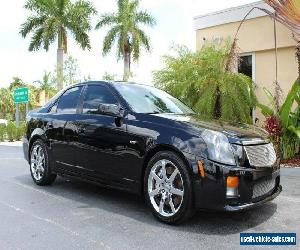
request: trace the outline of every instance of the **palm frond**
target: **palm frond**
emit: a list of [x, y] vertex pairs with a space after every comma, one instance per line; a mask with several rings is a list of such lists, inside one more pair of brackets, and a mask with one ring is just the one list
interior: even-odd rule
[[151, 27], [155, 25], [156, 23], [156, 22], [155, 18], [150, 15], [150, 14], [145, 11], [141, 11], [139, 12], [138, 12], [135, 18], [136, 18], [136, 23], [139, 23], [144, 24]]
[[67, 9], [68, 10], [66, 14], [65, 13], [66, 19], [70, 22], [76, 23], [82, 29], [86, 32], [87, 31], [91, 30], [91, 17], [97, 13], [96, 9], [92, 3], [88, 1], [78, 0]]
[[24, 38], [31, 32], [36, 28], [43, 25], [47, 18], [48, 17], [44, 15], [42, 16], [34, 16], [28, 17], [28, 19], [21, 25], [20, 32], [19, 32], [22, 36]]
[[117, 24], [118, 22], [118, 18], [116, 14], [112, 14], [106, 13], [107, 14], [103, 14], [100, 18], [98, 22], [95, 27], [95, 29], [99, 29], [105, 26]]
[[46, 51], [50, 50], [49, 49], [50, 44], [54, 42], [57, 36], [57, 31], [59, 27], [58, 26], [59, 24], [56, 19], [56, 18], [51, 17], [53, 18], [48, 18], [44, 24], [43, 27], [44, 30], [42, 39], [43, 41], [44, 46], [43, 46]]
[[81, 28], [76, 28], [72, 30], [72, 32], [74, 36], [75, 40], [80, 46], [83, 50], [87, 49], [90, 50], [91, 48], [90, 39], [88, 34], [80, 29]]
[[289, 28], [294, 34], [298, 40], [299, 42], [300, 38], [300, 4], [299, 0], [265, 0], [265, 2], [271, 6], [275, 11], [275, 13], [270, 13], [275, 19], [281, 23]]
[[104, 56], [108, 54], [110, 51], [113, 45], [113, 44], [116, 40], [118, 36], [118, 33], [120, 33], [120, 26], [113, 26], [108, 32], [104, 39], [103, 44], [103, 54]]
[[35, 31], [33, 36], [32, 37], [29, 47], [29, 51], [35, 51], [39, 50], [40, 47], [43, 41], [43, 38], [44, 28], [40, 28]]
[[145, 34], [145, 32], [138, 28], [135, 28], [132, 34], [132, 48], [133, 58], [136, 62], [139, 59], [140, 55], [140, 50], [141, 46], [145, 47], [146, 51], [150, 51], [150, 46], [149, 42], [150, 38]]
[[24, 8], [33, 12], [35, 12], [38, 14], [45, 14], [51, 12], [54, 8], [55, 5], [56, 7], [56, 1], [50, 0], [29, 0], [25, 3]]

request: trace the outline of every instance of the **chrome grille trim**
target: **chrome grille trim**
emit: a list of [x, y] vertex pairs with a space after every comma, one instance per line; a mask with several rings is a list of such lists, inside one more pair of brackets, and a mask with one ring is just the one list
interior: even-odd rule
[[272, 143], [267, 143], [269, 144], [254, 145], [248, 146], [244, 146], [250, 165], [256, 167], [272, 167], [276, 162], [277, 157]]
[[265, 195], [271, 191], [275, 188], [276, 183], [275, 179], [270, 179], [272, 180], [266, 180], [259, 183], [255, 184], [253, 188], [253, 192], [252, 199], [254, 199], [262, 196]]
[[242, 145], [246, 146], [249, 145], [265, 144], [270, 143], [270, 140], [268, 139], [263, 139], [257, 138], [259, 139], [254, 139], [242, 141]]

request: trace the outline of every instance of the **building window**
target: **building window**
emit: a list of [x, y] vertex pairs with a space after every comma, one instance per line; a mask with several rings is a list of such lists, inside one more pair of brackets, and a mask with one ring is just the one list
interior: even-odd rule
[[[238, 72], [241, 73], [242, 73], [248, 76], [252, 79], [254, 85], [255, 87], [255, 54], [245, 54], [240, 56], [240, 61], [238, 67]], [[255, 109], [254, 109], [250, 111], [253, 120], [254, 125], [257, 121], [258, 123], [258, 119], [256, 119], [256, 113]]]
[[253, 80], [253, 70], [252, 59], [252, 55], [245, 55], [240, 57], [240, 61], [238, 69], [239, 74], [240, 73], [242, 73], [248, 76]]

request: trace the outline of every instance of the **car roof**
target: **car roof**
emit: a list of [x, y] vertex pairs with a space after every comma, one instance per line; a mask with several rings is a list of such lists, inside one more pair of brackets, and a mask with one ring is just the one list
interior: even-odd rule
[[[79, 83], [72, 85], [73, 86], [72, 87], [81, 85], [90, 84], [105, 84], [113, 86], [116, 84], [128, 84], [130, 86], [134, 85], [143, 86], [151, 86], [151, 85], [139, 83], [132, 82], [118, 81], [106, 81], [102, 80], [96, 81], [98, 80], [94, 80], [92, 81], [88, 81]], [[67, 86], [70, 87], [71, 87], [71, 86]]]

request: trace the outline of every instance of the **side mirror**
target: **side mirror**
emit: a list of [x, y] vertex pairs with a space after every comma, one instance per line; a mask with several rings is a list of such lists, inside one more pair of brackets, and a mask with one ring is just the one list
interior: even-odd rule
[[98, 109], [98, 113], [100, 114], [112, 116], [117, 117], [123, 117], [124, 110], [120, 105], [110, 104], [99, 104]]

